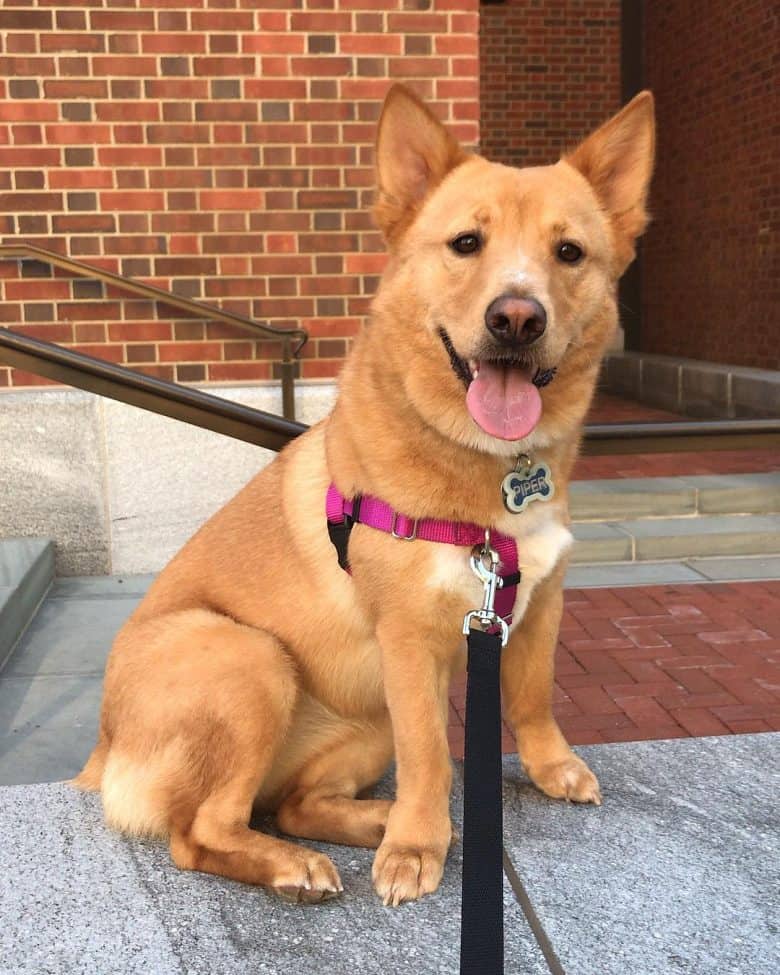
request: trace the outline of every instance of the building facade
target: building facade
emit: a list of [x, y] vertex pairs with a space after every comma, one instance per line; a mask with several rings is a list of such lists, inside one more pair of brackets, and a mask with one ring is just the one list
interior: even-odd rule
[[[626, 338], [630, 347], [647, 352], [777, 370], [780, 362], [776, 313], [780, 267], [777, 244], [778, 204], [776, 101], [779, 35], [776, 6], [765, 0], [713, 0], [704, 19], [684, 0], [648, 5], [635, 0], [402, 0], [239, 0], [228, 10], [220, 0], [113, 6], [87, 0], [59, 8], [6, 4], [0, 12], [0, 229], [4, 243], [24, 240], [274, 325], [300, 325], [311, 334], [299, 368], [302, 379], [333, 379], [364, 320], [384, 261], [382, 242], [371, 222], [372, 142], [383, 95], [394, 78], [416, 87], [465, 143], [508, 165], [549, 163], [616, 110], [637, 83], [653, 88], [658, 105], [658, 163], [652, 197], [654, 222], [646, 237], [632, 297], [624, 302], [635, 321]], [[0, 260], [0, 320], [13, 329], [180, 382], [271, 381], [280, 349], [222, 324], [200, 322], [88, 280], [77, 281], [35, 263]], [[39, 377], [0, 366], [0, 386], [17, 388], [47, 382]]]

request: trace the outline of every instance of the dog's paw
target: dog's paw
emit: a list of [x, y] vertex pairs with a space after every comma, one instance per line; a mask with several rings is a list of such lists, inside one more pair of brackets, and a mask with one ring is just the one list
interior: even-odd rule
[[318, 903], [335, 897], [344, 891], [337, 869], [328, 857], [317, 852], [301, 848], [301, 852], [290, 858], [290, 862], [280, 869], [268, 889], [283, 899], [295, 903]]
[[564, 759], [535, 768], [527, 768], [528, 774], [536, 786], [547, 795], [553, 798], [582, 803], [591, 803], [601, 806], [602, 798], [598, 781], [585, 762], [573, 753]]
[[397, 906], [404, 902], [416, 900], [427, 894], [433, 893], [438, 887], [442, 876], [446, 852], [428, 847], [411, 848], [398, 846], [392, 843], [383, 843], [378, 850], [373, 864], [372, 875], [375, 889], [385, 906]]

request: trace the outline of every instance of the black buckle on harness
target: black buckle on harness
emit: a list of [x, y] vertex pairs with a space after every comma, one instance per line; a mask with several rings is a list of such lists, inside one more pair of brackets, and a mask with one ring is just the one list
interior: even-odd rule
[[338, 562], [341, 568], [345, 570], [349, 570], [348, 547], [350, 534], [353, 527], [359, 520], [361, 501], [361, 496], [357, 496], [353, 501], [353, 509], [351, 514], [344, 513], [343, 521], [339, 522], [328, 521], [327, 526], [330, 539], [337, 552]]

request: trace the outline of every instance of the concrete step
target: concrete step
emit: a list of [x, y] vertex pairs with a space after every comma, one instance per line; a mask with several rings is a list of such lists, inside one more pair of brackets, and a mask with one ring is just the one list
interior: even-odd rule
[[572, 564], [661, 560], [686, 560], [699, 557], [762, 555], [780, 554], [780, 517], [769, 514], [743, 514], [739, 515], [702, 515], [694, 517], [650, 518], [603, 522], [585, 522], [572, 525], [575, 542], [571, 558]]
[[54, 547], [52, 542], [45, 538], [13, 538], [0, 540], [0, 670], [2, 670], [19, 638], [31, 620], [50, 586], [54, 575]]
[[565, 576], [565, 587], [571, 589], [659, 585], [675, 585], [681, 583], [725, 583], [773, 580], [780, 579], [780, 555], [709, 557], [665, 561], [657, 560], [626, 562], [578, 563], [570, 566]]
[[570, 490], [570, 510], [574, 522], [613, 521], [621, 519], [658, 518], [690, 516], [701, 514], [759, 514], [780, 511], [780, 473], [760, 473], [756, 474], [690, 476], [668, 478], [609, 479], [572, 482]]

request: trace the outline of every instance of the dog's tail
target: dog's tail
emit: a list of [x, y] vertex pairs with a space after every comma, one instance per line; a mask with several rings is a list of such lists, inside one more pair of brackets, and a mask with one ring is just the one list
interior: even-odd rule
[[76, 777], [70, 780], [70, 784], [81, 790], [96, 792], [100, 791], [107, 757], [109, 749], [109, 744], [107, 740], [101, 737], [82, 770]]

